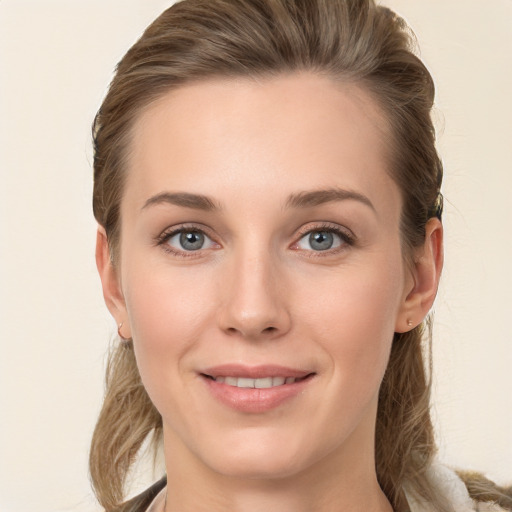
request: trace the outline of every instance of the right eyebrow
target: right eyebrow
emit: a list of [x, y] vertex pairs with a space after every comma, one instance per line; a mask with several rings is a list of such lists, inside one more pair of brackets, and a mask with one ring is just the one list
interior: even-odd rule
[[142, 210], [150, 206], [161, 204], [170, 204], [183, 207], [207, 211], [213, 211], [220, 210], [220, 207], [212, 199], [207, 196], [199, 194], [194, 194], [183, 192], [178, 192], [174, 193], [170, 192], [162, 192], [147, 199], [142, 207]]

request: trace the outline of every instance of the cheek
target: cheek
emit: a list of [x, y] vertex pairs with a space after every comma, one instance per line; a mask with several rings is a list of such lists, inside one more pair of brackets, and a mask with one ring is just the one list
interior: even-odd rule
[[301, 317], [304, 319], [304, 328], [313, 334], [331, 359], [331, 365], [337, 378], [352, 382], [343, 389], [350, 389], [352, 393], [366, 394], [380, 385], [380, 381], [386, 368], [394, 332], [395, 320], [400, 307], [403, 287], [402, 266], [396, 262], [383, 260], [382, 265], [346, 268], [332, 276], [323, 283], [324, 293], [318, 294], [315, 300], [305, 295]]
[[133, 332], [133, 337], [142, 341], [154, 340], [154, 343], [164, 342], [159, 338], [192, 330], [199, 323], [200, 317], [207, 313], [207, 309], [214, 286], [208, 269], [200, 266], [184, 267], [167, 264], [164, 258], [145, 259], [143, 254], [139, 257], [135, 256], [124, 266], [123, 281], [123, 291]]
[[180, 366], [184, 354], [192, 349], [199, 340], [205, 328], [206, 319], [211, 316], [212, 283], [202, 275], [200, 271], [190, 272], [176, 270], [166, 266], [135, 265], [131, 269], [127, 266], [126, 275], [130, 279], [124, 281], [124, 291], [138, 365], [143, 381], [149, 392], [158, 385], [179, 376], [184, 369]]

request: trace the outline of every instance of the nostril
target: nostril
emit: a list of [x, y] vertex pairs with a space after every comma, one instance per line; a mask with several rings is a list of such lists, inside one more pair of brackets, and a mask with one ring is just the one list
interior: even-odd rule
[[226, 329], [226, 332], [231, 335], [240, 334], [244, 336], [250, 337], [264, 335], [270, 335], [276, 333], [279, 329], [273, 326], [269, 326], [269, 327], [259, 330], [252, 332], [252, 330], [237, 329], [236, 327], [230, 327]]

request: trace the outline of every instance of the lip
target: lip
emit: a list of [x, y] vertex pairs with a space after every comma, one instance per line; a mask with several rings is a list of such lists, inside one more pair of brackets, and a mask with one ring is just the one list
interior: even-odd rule
[[249, 366], [237, 364], [225, 364], [203, 369], [200, 373], [210, 376], [216, 377], [227, 376], [254, 378], [252, 379], [277, 376], [298, 378], [297, 379], [303, 378], [314, 372], [310, 370], [308, 371], [277, 365], [267, 365]]
[[[202, 380], [213, 397], [226, 406], [237, 411], [247, 413], [261, 413], [273, 410], [303, 393], [306, 387], [310, 385], [315, 372], [275, 365], [248, 366], [236, 364], [227, 364], [204, 369], [199, 374]], [[228, 377], [243, 377], [255, 379], [275, 376], [286, 377], [293, 377], [300, 380], [291, 383], [273, 387], [260, 389], [256, 388], [241, 388], [214, 381], [211, 377]]]

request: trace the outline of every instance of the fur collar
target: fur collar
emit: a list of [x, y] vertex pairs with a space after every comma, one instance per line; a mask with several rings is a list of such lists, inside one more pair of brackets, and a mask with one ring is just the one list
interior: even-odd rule
[[[465, 484], [453, 470], [441, 464], [435, 462], [428, 468], [426, 476], [431, 482], [448, 501], [452, 504], [453, 512], [507, 512], [503, 508], [496, 504], [488, 502], [476, 502], [470, 497]], [[432, 512], [429, 504], [414, 495], [405, 488], [405, 492], [410, 508], [410, 512]]]

